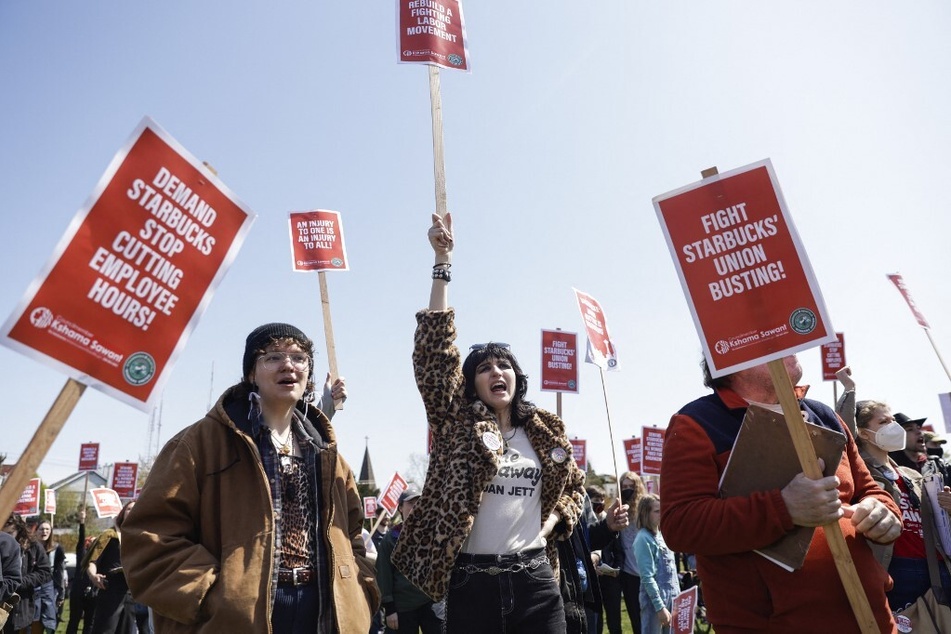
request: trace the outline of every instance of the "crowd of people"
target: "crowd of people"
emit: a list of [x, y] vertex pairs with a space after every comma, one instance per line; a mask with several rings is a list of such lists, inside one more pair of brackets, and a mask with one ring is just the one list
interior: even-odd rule
[[[464, 358], [456, 344], [455, 311], [448, 302], [454, 240], [450, 214], [433, 216], [427, 237], [435, 257], [428, 307], [417, 314], [413, 365], [431, 436], [430, 463], [422, 489], [411, 483], [400, 496], [395, 526], [379, 515], [371, 535], [364, 525], [363, 506], [351, 468], [339, 453], [331, 416], [346, 393], [344, 380], [326, 381], [319, 399], [314, 380], [314, 342], [299, 329], [283, 322], [256, 327], [245, 339], [241, 380], [223, 393], [210, 413], [169, 440], [155, 461], [141, 493], [92, 544], [87, 543], [83, 514], [76, 554], [80, 570], [68, 589], [63, 576], [64, 554], [46, 521], [31, 531], [17, 515], [9, 517], [0, 536], [2, 600], [11, 610], [3, 632], [54, 632], [67, 595], [71, 604], [68, 632], [156, 632], [393, 633], [621, 633], [622, 601], [634, 633], [668, 634], [683, 573], [699, 576], [706, 615], [718, 634], [748, 632], [861, 631], [823, 530], [816, 530], [801, 566], [787, 570], [757, 553], [797, 529], [838, 525], [878, 630], [896, 632], [896, 620], [932, 587], [937, 562], [941, 585], [951, 591], [951, 577], [935, 514], [951, 511], [951, 473], [943, 459], [944, 437], [924, 432], [923, 423], [874, 400], [856, 400], [855, 382], [847, 368], [838, 374], [846, 390], [834, 409], [795, 392], [803, 421], [841, 435], [844, 448], [837, 464], [818, 463], [822, 478], [794, 475], [784, 487], [734, 496], [721, 496], [720, 481], [749, 412], [783, 412], [774, 373], [764, 364], [715, 378], [703, 362], [703, 379], [711, 393], [681, 407], [667, 429], [658, 495], [633, 471], [619, 476], [616, 493], [589, 484], [576, 464], [560, 417], [527, 401], [528, 380], [510, 346], [498, 341], [471, 345]], [[792, 390], [803, 371], [792, 355], [781, 362]], [[940, 483], [931, 498], [923, 481]]]

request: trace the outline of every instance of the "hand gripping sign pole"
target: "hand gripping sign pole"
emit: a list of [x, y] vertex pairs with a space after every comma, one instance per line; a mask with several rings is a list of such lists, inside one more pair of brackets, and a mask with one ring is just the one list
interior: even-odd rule
[[[319, 271], [318, 276], [326, 345], [326, 352], [328, 360], [328, 366], [331, 377], [331, 383], [340, 377], [337, 365], [333, 329], [331, 317], [329, 296], [326, 279], [326, 273], [323, 271]], [[343, 400], [334, 400], [334, 410], [343, 410]]]
[[[767, 367], [780, 402], [790, 435], [804, 474], [809, 478], [815, 480], [821, 479], [823, 475], [819, 467], [816, 453], [800, 411], [791, 380], [781, 359], [767, 361]], [[879, 629], [859, 578], [838, 521], [822, 527], [847, 596], [861, 631], [867, 634], [878, 633]], [[715, 166], [701, 172], [702, 177], [706, 179], [719, 174]]]

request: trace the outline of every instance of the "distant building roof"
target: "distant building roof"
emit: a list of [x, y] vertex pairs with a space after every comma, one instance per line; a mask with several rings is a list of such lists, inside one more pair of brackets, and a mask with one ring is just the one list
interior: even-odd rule
[[79, 471], [52, 484], [47, 487], [58, 491], [61, 489], [81, 491], [85, 486], [84, 478], [87, 473], [89, 474], [89, 489], [107, 486], [108, 479], [96, 471]]
[[361, 484], [365, 484], [374, 489], [376, 488], [375, 479], [368, 447], [367, 445], [365, 452], [358, 482]]

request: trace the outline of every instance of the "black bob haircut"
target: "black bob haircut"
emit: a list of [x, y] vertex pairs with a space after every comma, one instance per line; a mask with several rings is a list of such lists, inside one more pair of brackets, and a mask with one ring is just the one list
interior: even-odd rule
[[511, 406], [513, 426], [520, 426], [524, 424], [534, 415], [535, 405], [525, 399], [528, 388], [528, 376], [521, 368], [516, 358], [507, 345], [494, 342], [490, 342], [470, 351], [463, 364], [462, 369], [465, 382], [465, 395], [470, 403], [479, 400], [475, 388], [475, 377], [477, 367], [485, 360], [491, 358], [505, 360], [511, 364], [516, 376], [515, 390]]

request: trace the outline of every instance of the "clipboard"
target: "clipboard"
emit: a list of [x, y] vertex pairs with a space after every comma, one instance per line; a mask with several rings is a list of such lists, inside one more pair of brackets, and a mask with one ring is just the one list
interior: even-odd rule
[[[745, 415], [726, 466], [721, 477], [719, 491], [721, 497], [747, 496], [753, 492], [783, 489], [802, 469], [783, 414], [755, 405], [750, 405]], [[802, 567], [815, 531], [814, 527], [797, 526], [773, 544], [754, 551], [790, 572]], [[845, 434], [807, 422], [806, 427], [818, 457], [823, 459], [825, 465], [823, 476], [833, 475], [838, 466], [847, 441]]]

